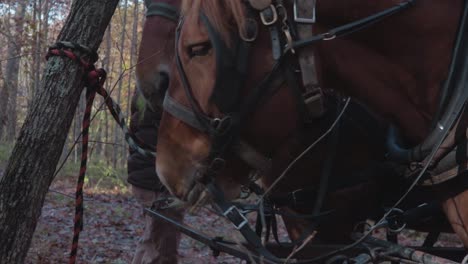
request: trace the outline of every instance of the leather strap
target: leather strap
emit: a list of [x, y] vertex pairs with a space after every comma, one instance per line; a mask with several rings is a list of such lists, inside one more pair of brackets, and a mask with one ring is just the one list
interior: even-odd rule
[[268, 27], [270, 33], [272, 53], [274, 61], [275, 60], [279, 60], [282, 54], [282, 50], [279, 32], [277, 24], [278, 16], [276, 7], [273, 5], [269, 5], [268, 7], [260, 11], [260, 17], [263, 24]]
[[250, 246], [252, 246], [255, 251], [264, 257], [268, 260], [278, 263], [282, 263], [282, 260], [275, 256], [266, 249], [262, 243], [261, 239], [257, 235], [255, 231], [250, 228], [248, 221], [239, 209], [232, 203], [225, 200], [224, 195], [221, 190], [211, 182], [205, 185], [213, 197], [213, 200], [220, 210], [224, 216], [230, 220], [234, 224], [235, 228], [239, 230], [247, 241]]
[[239, 143], [233, 146], [233, 150], [237, 153], [239, 157], [251, 167], [259, 171], [260, 175], [264, 175], [268, 173], [271, 169], [272, 165], [271, 159], [267, 158], [257, 151], [257, 150], [247, 143], [241, 140], [240, 139]]
[[[298, 51], [299, 62], [301, 70], [302, 81], [305, 89], [306, 103], [310, 117], [314, 118], [322, 116], [324, 112], [324, 105], [323, 94], [318, 82], [318, 75], [316, 69], [314, 53], [312, 46], [307, 46]], [[294, 6], [295, 14], [295, 20], [297, 24], [297, 30], [300, 39], [307, 39], [313, 37], [313, 32], [311, 23], [305, 23], [301, 19], [305, 17], [315, 18], [315, 6], [316, 0], [295, 0]]]
[[174, 117], [180, 120], [194, 128], [204, 132], [205, 131], [207, 130], [205, 126], [199, 121], [199, 119], [195, 113], [189, 108], [179, 103], [174, 99], [167, 93], [166, 94], [163, 103], [163, 107], [165, 111], [166, 111]]
[[146, 15], [146, 17], [156, 16], [160, 16], [175, 22], [178, 22], [180, 15], [180, 14], [177, 8], [173, 6], [166, 3], [158, 2], [149, 2], [149, 0], [145, 0], [145, 4], [147, 8]]

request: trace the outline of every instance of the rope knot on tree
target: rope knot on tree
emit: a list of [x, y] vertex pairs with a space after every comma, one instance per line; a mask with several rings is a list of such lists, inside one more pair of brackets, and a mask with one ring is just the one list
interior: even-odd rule
[[125, 119], [119, 106], [112, 99], [104, 88], [104, 84], [107, 74], [105, 70], [101, 68], [97, 69], [94, 64], [98, 59], [97, 53], [89, 48], [83, 45], [71, 42], [60, 41], [50, 47], [46, 56], [46, 60], [53, 56], [66, 57], [78, 63], [84, 71], [84, 84], [87, 89], [86, 94], [86, 106], [83, 118], [82, 129], [82, 150], [80, 171], [77, 182], [75, 206], [74, 231], [72, 246], [69, 262], [71, 264], [76, 263], [79, 236], [83, 228], [83, 190], [85, 175], [86, 175], [88, 150], [90, 119], [92, 108], [96, 93], [102, 96], [110, 112], [125, 134], [125, 138], [130, 146], [132, 148], [147, 156], [154, 156], [154, 148], [145, 144], [132, 135], [126, 125]]
[[94, 64], [99, 58], [97, 52], [84, 45], [72, 42], [62, 41], [56, 43], [50, 47], [46, 56], [46, 61], [52, 56], [56, 56], [67, 57], [81, 65], [84, 71], [86, 72], [85, 85], [88, 89], [94, 90], [96, 92], [101, 93], [102, 88], [106, 79], [107, 74], [105, 70], [102, 68], [97, 69]]

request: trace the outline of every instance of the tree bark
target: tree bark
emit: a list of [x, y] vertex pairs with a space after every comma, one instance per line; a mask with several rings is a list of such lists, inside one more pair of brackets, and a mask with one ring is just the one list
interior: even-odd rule
[[[42, 87], [36, 94], [19, 135], [6, 169], [4, 176], [0, 180], [0, 263], [24, 263], [46, 194], [53, 179], [54, 173], [84, 85], [84, 72], [81, 66], [67, 58], [59, 57], [51, 57], [47, 63], [43, 76]], [[70, 13], [57, 40], [76, 42], [87, 46], [96, 51], [101, 42], [105, 30], [118, 3], [118, 0], [75, 0], [72, 5]]]

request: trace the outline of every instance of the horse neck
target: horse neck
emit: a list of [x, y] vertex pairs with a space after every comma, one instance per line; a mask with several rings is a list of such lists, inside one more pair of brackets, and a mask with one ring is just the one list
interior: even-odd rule
[[[317, 61], [322, 87], [340, 90], [356, 98], [400, 128], [404, 136], [412, 143], [418, 143], [426, 136], [430, 129], [432, 118], [437, 110], [441, 83], [445, 80], [450, 62], [452, 49], [456, 35], [462, 1], [420, 1], [414, 7], [360, 32], [341, 39], [321, 43], [317, 47]], [[317, 11], [320, 18], [315, 28], [315, 32], [321, 32], [338, 25], [344, 24], [383, 10], [394, 5], [396, 1], [387, 0], [375, 1], [352, 0], [345, 3], [337, 0], [318, 1]]]

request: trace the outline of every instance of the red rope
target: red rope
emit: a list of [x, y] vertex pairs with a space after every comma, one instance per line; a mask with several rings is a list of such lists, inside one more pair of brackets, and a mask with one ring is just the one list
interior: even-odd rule
[[48, 59], [52, 56], [58, 56], [67, 57], [79, 63], [83, 67], [86, 72], [85, 78], [85, 86], [88, 88], [86, 92], [86, 107], [82, 123], [82, 149], [80, 170], [77, 182], [76, 191], [74, 227], [74, 231], [70, 256], [69, 260], [69, 264], [76, 264], [79, 237], [80, 233], [83, 229], [83, 188], [87, 167], [88, 144], [89, 138], [89, 133], [90, 119], [93, 102], [98, 91], [101, 95], [103, 90], [107, 96], [107, 94], [103, 87], [106, 77], [106, 73], [104, 69], [96, 69], [94, 64], [89, 63], [74, 53], [72, 49], [68, 49], [63, 46], [51, 48], [45, 58]]
[[[66, 57], [78, 63], [85, 70], [85, 86], [87, 87], [86, 96], [86, 107], [83, 119], [82, 132], [82, 150], [80, 170], [77, 183], [76, 192], [75, 212], [74, 223], [74, 232], [69, 262], [71, 264], [76, 264], [79, 236], [83, 228], [83, 186], [86, 173], [88, 149], [90, 118], [94, 99], [97, 93], [104, 97], [105, 103], [113, 116], [125, 133], [125, 138], [132, 148], [136, 148], [145, 155], [154, 155], [154, 148], [146, 144], [130, 133], [126, 126], [125, 121], [119, 106], [115, 103], [104, 88], [104, 84], [107, 75], [105, 69], [96, 69], [94, 63], [98, 58], [96, 53], [84, 46], [68, 42], [59, 42], [49, 49], [45, 59], [49, 59], [52, 56], [57, 56]], [[84, 54], [86, 59], [77, 55], [74, 51], [78, 51]]]

